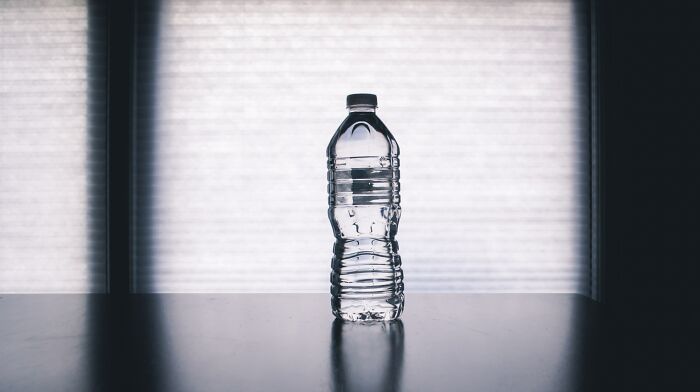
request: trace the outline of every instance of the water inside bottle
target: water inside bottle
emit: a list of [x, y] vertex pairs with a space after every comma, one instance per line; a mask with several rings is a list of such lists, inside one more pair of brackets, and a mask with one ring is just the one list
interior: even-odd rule
[[335, 133], [328, 147], [329, 217], [336, 240], [332, 259], [331, 288], [333, 313], [339, 318], [347, 320], [391, 320], [399, 317], [404, 307], [403, 276], [397, 243], [395, 239], [401, 214], [399, 190], [399, 149], [395, 139], [374, 112], [374, 107], [361, 105], [356, 111], [350, 105], [350, 114]]

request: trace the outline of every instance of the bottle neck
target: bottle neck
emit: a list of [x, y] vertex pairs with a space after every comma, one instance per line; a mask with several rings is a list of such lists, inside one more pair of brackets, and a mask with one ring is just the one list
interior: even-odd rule
[[376, 106], [366, 105], [353, 105], [348, 107], [349, 112], [352, 113], [375, 113], [376, 111]]

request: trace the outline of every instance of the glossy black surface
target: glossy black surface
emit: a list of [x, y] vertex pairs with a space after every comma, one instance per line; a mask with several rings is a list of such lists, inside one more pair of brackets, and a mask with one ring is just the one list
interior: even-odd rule
[[548, 294], [504, 295], [469, 295], [417, 294], [407, 296], [406, 310], [400, 322], [365, 325], [334, 322], [327, 294], [264, 294], [184, 295], [130, 295], [119, 301], [102, 295], [0, 295], [0, 390], [26, 391], [60, 390], [275, 391], [362, 391], [385, 390], [424, 391], [579, 391], [598, 389], [599, 375], [596, 370], [595, 349], [599, 333], [599, 305], [583, 296]]

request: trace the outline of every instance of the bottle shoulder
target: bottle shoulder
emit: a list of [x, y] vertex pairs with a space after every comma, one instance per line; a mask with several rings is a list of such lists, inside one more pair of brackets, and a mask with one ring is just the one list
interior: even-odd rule
[[327, 149], [327, 155], [329, 158], [344, 157], [380, 156], [397, 157], [399, 153], [399, 147], [394, 137], [383, 122], [375, 114], [359, 113], [350, 113], [341, 124], [331, 139]]

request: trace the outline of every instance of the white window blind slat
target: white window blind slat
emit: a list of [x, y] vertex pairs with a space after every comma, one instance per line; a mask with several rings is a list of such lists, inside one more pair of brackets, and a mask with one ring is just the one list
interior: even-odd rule
[[345, 115], [344, 98], [347, 93], [370, 92], [379, 95], [379, 113], [401, 146], [402, 217], [398, 236], [408, 291], [523, 292], [560, 292], [589, 293], [590, 271], [589, 231], [588, 72], [586, 2], [572, 1], [246, 1], [225, 2], [174, 0], [146, 9], [139, 28], [156, 32], [140, 44], [142, 67], [151, 67], [153, 90], [139, 101], [137, 176], [135, 289], [142, 292], [297, 291], [327, 292], [333, 239], [327, 217], [325, 146]]
[[98, 90], [105, 85], [104, 72], [96, 69], [100, 53], [88, 53], [92, 41], [91, 28], [104, 25], [97, 11], [89, 21], [90, 8], [83, 0], [58, 0], [49, 2], [25, 1], [4, 1], [0, 3], [0, 293], [71, 292], [99, 292], [105, 290], [104, 229], [104, 95]]

